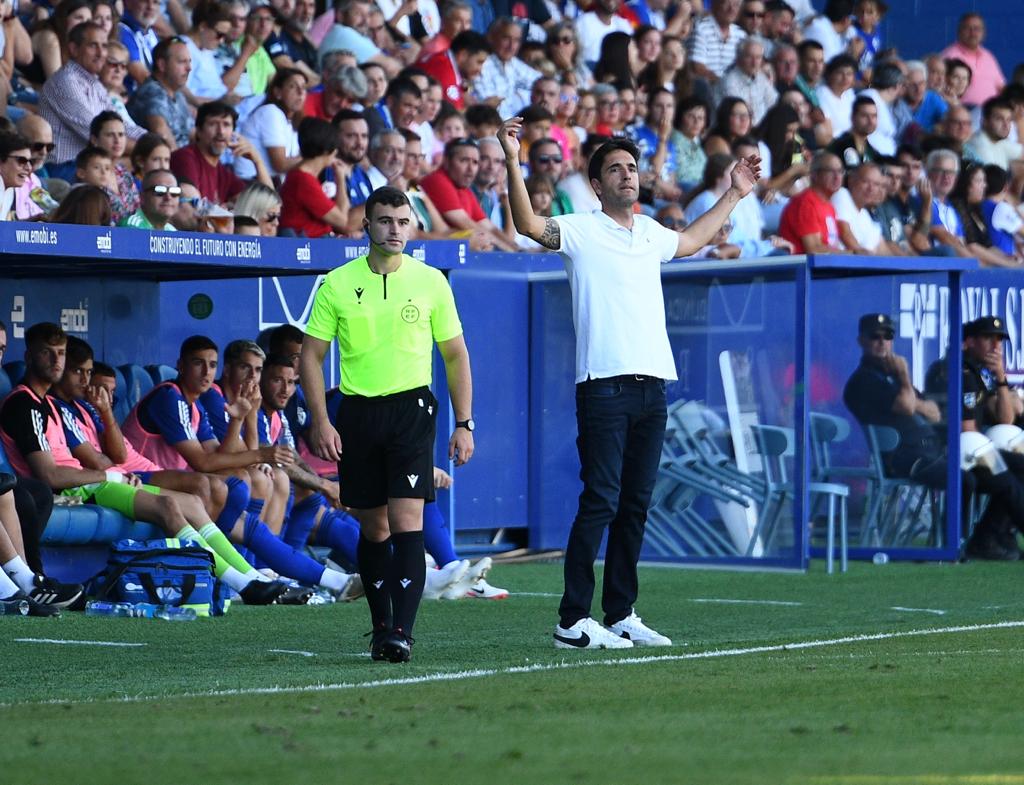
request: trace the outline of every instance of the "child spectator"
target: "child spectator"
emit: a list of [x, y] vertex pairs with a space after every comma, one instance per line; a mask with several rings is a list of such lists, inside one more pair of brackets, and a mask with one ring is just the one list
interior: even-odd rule
[[105, 111], [95, 117], [90, 126], [90, 144], [106, 151], [111, 157], [113, 169], [113, 178], [116, 186], [111, 195], [111, 203], [115, 224], [136, 211], [140, 203], [140, 196], [133, 177], [127, 168], [120, 162], [125, 152], [127, 139], [124, 123], [120, 116], [114, 111]]
[[882, 0], [858, 0], [855, 6], [854, 15], [855, 20], [854, 29], [856, 34], [863, 42], [863, 48], [858, 63], [859, 79], [865, 83], [870, 83], [875, 56], [884, 47], [879, 30], [880, 22], [888, 10], [887, 4]]

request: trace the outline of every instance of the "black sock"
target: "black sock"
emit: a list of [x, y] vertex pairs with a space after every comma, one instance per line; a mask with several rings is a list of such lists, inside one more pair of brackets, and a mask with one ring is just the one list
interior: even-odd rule
[[393, 534], [392, 541], [394, 549], [389, 582], [394, 612], [394, 627], [399, 628], [407, 635], [411, 633], [423, 592], [425, 580], [424, 537], [422, 530]]
[[388, 578], [392, 562], [391, 539], [380, 542], [373, 542], [360, 535], [357, 547], [357, 556], [359, 572], [370, 611], [374, 630], [381, 626], [392, 628], [392, 603]]

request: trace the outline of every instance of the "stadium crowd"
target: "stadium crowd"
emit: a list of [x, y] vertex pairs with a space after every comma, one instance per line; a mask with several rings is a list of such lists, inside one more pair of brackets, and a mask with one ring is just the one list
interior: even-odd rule
[[[964, 13], [955, 39], [943, 52], [910, 59], [884, 44], [879, 27], [888, 9], [884, 0], [827, 0], [821, 14], [800, 0], [629, 0], [489, 2], [482, 0], [341, 0], [327, 9], [309, 0], [64, 0], [56, 5], [3, 2], [0, 70], [7, 117], [0, 119], [1, 219], [273, 236], [362, 237], [365, 201], [376, 188], [391, 184], [408, 193], [422, 239], [464, 238], [474, 250], [543, 250], [512, 225], [499, 127], [508, 116], [522, 117], [521, 164], [533, 210], [544, 217], [595, 210], [600, 204], [585, 173], [588, 156], [609, 138], [628, 138], [640, 150], [641, 210], [679, 231], [705, 213], [726, 190], [738, 159], [760, 156], [762, 178], [713, 241], [693, 255], [741, 258], [793, 253], [972, 255], [988, 266], [1013, 267], [1024, 259], [1024, 66], [1007, 79], [984, 43], [984, 18]], [[295, 382], [302, 332], [283, 327], [262, 345], [243, 339], [223, 348], [198, 335], [183, 343], [175, 377], [158, 385], [121, 424], [112, 416], [112, 372], [84, 342], [45, 322], [26, 331], [26, 376], [0, 409], [0, 437], [19, 478], [0, 478], [0, 600], [26, 595], [38, 611], [75, 602], [82, 590], [40, 576], [38, 483], [66, 496], [87, 485], [91, 501], [151, 522], [172, 536], [201, 543], [215, 554], [218, 574], [249, 603], [277, 602], [293, 591], [285, 577], [347, 599], [360, 593], [358, 576], [351, 574], [357, 525], [340, 507], [333, 471], [304, 447], [300, 430], [308, 418]], [[435, 505], [426, 505], [425, 538], [433, 561], [427, 597], [501, 596], [485, 579], [490, 562], [458, 559]], [[304, 553], [308, 543], [330, 548], [340, 561], [319, 564]], [[436, 484], [452, 482], [437, 469]]]
[[522, 165], [535, 211], [551, 215], [591, 211], [598, 201], [583, 172], [588, 154], [609, 137], [628, 137], [640, 148], [643, 192], [639, 208], [680, 229], [705, 211], [726, 186], [736, 158], [756, 152], [762, 159], [762, 180], [714, 243], [698, 254], [734, 258], [793, 252], [970, 255], [993, 267], [1021, 262], [1024, 116], [1024, 67], [1007, 79], [985, 44], [985, 20], [975, 12], [964, 13], [955, 39], [940, 53], [899, 53], [881, 36], [885, 0], [828, 0], [818, 14], [808, 0], [531, 0], [519, 3], [472, 0], [340, 0], [327, 9], [309, 0], [65, 0], [4, 7], [0, 85], [8, 105], [0, 139], [0, 176], [5, 184], [2, 218], [182, 230], [311, 237], [362, 235], [362, 207], [371, 190], [388, 183], [410, 194], [421, 238], [467, 238], [474, 250], [540, 250], [512, 226], [497, 131], [503, 118], [523, 116]]

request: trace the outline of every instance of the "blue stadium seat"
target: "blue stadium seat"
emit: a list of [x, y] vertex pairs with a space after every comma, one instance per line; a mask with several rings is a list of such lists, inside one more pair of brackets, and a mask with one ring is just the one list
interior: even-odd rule
[[173, 380], [177, 377], [177, 373], [176, 369], [170, 366], [162, 364], [152, 364], [145, 366], [152, 379], [154, 386], [163, 382]]
[[0, 368], [0, 401], [2, 401], [10, 392], [13, 386], [6, 371]]
[[16, 386], [21, 383], [25, 373], [25, 362], [21, 360], [16, 360], [4, 364], [3, 369], [6, 373], [12, 386]]
[[154, 385], [152, 378], [142, 366], [135, 364], [126, 364], [118, 367], [125, 377], [127, 388], [127, 405], [129, 410], [135, 406], [143, 396], [151, 390]]
[[118, 422], [121, 423], [126, 419], [131, 409], [128, 399], [128, 388], [124, 375], [120, 369], [115, 368], [115, 373], [116, 383], [115, 392], [114, 415]]

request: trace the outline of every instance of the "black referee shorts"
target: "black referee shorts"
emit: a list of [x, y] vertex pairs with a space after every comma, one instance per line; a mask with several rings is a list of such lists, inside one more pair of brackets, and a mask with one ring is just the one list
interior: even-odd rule
[[342, 454], [338, 464], [341, 502], [346, 506], [358, 509], [370, 509], [386, 505], [389, 498], [411, 498], [433, 501], [435, 497], [433, 481], [433, 458], [438, 402], [427, 386], [395, 394], [377, 397], [345, 396], [340, 405], [335, 425], [342, 441]]

